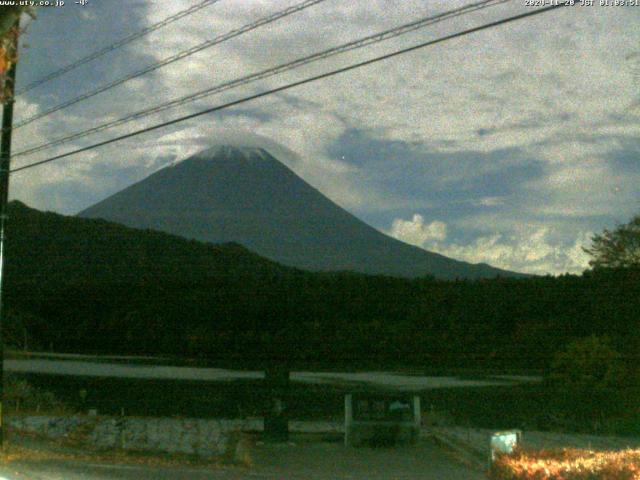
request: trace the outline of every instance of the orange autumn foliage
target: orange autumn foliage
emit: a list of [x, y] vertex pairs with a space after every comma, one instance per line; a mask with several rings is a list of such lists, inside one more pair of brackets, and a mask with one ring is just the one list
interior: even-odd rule
[[490, 479], [496, 480], [640, 480], [640, 450], [606, 451], [601, 452], [573, 449], [563, 449], [561, 450], [517, 451], [510, 455], [502, 455], [495, 461], [490, 470]]
[[16, 41], [18, 33], [15, 28], [13, 28], [7, 32], [4, 36], [0, 38], [0, 103], [3, 103], [7, 101], [9, 96], [6, 83], [8, 73], [11, 67], [17, 60], [17, 53], [13, 46]]
[[0, 75], [4, 75], [8, 70], [10, 66], [10, 63], [7, 58], [7, 52], [5, 48], [4, 47], [0, 47]]

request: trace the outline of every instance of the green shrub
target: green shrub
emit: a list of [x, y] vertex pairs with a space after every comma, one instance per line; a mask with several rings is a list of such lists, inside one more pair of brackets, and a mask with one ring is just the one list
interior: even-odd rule
[[24, 380], [11, 375], [7, 375], [4, 380], [4, 396], [8, 412], [13, 412], [17, 413], [26, 411], [29, 412], [68, 412], [69, 408], [62, 402], [56, 398], [54, 394], [48, 391], [36, 388]]
[[549, 379], [558, 405], [567, 416], [588, 421], [597, 428], [607, 418], [621, 413], [624, 407], [625, 389], [629, 388], [626, 382], [626, 370], [621, 357], [606, 340], [595, 336], [590, 336], [571, 343], [554, 357]]

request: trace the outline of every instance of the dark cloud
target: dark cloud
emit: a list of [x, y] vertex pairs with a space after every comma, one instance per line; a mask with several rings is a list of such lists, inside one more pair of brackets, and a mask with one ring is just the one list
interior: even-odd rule
[[[38, 10], [38, 18], [29, 25], [25, 38], [31, 47], [24, 51], [18, 72], [18, 85], [26, 85], [52, 72], [110, 44], [146, 26], [147, 22], [147, 8], [145, 2], [137, 1], [124, 2], [100, 1], [86, 7], [67, 6], [59, 8], [42, 8]], [[141, 52], [135, 42], [106, 55], [97, 61], [90, 62], [67, 74], [27, 93], [27, 100], [40, 102], [43, 109], [75, 97], [80, 94], [152, 63], [154, 58]]]
[[[481, 200], [487, 197], [503, 197], [509, 199], [508, 209], [511, 210], [528, 201], [521, 185], [543, 177], [544, 165], [541, 161], [531, 158], [518, 149], [502, 149], [489, 152], [471, 151], [443, 152], [426, 145], [381, 140], [362, 130], [350, 129], [327, 149], [331, 156], [357, 168], [353, 175], [363, 187], [386, 191], [391, 202], [403, 205], [430, 205], [428, 216], [452, 221], [461, 216], [466, 216], [476, 211], [489, 209], [500, 210], [506, 208], [499, 204], [493, 205], [482, 204]], [[384, 209], [384, 219], [388, 220], [396, 211]], [[375, 224], [383, 223], [380, 215], [367, 214], [370, 219], [376, 217]]]
[[613, 169], [624, 174], [640, 175], [640, 138], [628, 140], [622, 148], [611, 151], [607, 156], [610, 160]]

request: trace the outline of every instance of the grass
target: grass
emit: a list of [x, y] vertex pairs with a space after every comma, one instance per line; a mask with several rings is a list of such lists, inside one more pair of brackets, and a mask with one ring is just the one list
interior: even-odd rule
[[537, 429], [547, 429], [547, 419], [544, 414], [548, 409], [551, 402], [551, 393], [541, 384], [530, 383], [510, 386], [489, 386], [465, 388], [456, 388], [436, 389], [422, 392], [421, 397], [424, 411], [428, 411], [432, 409], [438, 412], [447, 412], [456, 424], [481, 428], [505, 429], [510, 428]]

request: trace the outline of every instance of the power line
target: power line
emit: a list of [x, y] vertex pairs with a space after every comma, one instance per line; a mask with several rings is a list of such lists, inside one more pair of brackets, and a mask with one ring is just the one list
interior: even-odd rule
[[13, 169], [9, 173], [14, 173], [55, 161], [113, 143], [201, 116], [228, 108], [319, 80], [369, 65], [420, 49], [501, 25], [537, 15], [570, 5], [562, 3], [545, 7], [485, 24], [432, 40], [425, 42], [390, 53], [298, 81], [210, 108], [149, 127], [145, 128], [88, 146]]
[[505, 3], [512, 0], [484, 0], [455, 9], [433, 16], [427, 17], [353, 41], [307, 56], [243, 77], [214, 86], [196, 93], [192, 94], [140, 111], [128, 115], [119, 119], [59, 138], [47, 143], [32, 147], [16, 153], [14, 157], [32, 154], [59, 145], [142, 118], [173, 108], [237, 87], [273, 76], [301, 66], [353, 50], [361, 48], [402, 35], [438, 22], [475, 11]]
[[119, 40], [112, 44], [92, 53], [33, 82], [21, 89], [17, 90], [18, 95], [22, 94], [69, 72], [80, 66], [90, 62], [135, 40], [150, 33], [166, 26], [184, 17], [194, 13], [204, 8], [216, 3], [221, 0], [205, 0], [200, 3], [177, 13], [157, 23], [138, 31]]
[[190, 48], [121, 78], [90, 91], [19, 122], [13, 126], [14, 130], [20, 128], [37, 120], [64, 109], [102, 93], [133, 79], [137, 78], [165, 66], [190, 56], [203, 50], [224, 42], [265, 25], [271, 23], [322, 2], [326, 0], [306, 0], [298, 4], [236, 29]]

